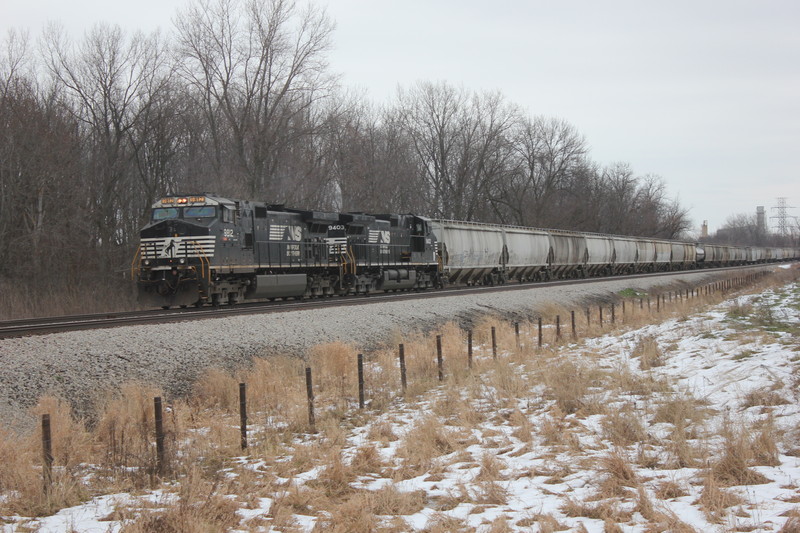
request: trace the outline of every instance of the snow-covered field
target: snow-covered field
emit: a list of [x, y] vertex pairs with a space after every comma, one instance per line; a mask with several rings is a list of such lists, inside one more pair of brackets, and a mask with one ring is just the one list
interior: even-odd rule
[[[5, 517], [4, 531], [118, 532], [144, 514], [156, 516], [178, 508], [195, 506], [192, 516], [230, 505], [227, 528], [236, 531], [644, 531], [800, 531], [800, 409], [798, 402], [800, 355], [800, 286], [796, 283], [760, 294], [734, 297], [704, 311], [540, 351], [533, 349], [500, 353], [500, 364], [493, 364], [489, 346], [477, 350], [481, 372], [448, 376], [446, 383], [405, 401], [397, 400], [379, 416], [342, 421], [340, 431], [301, 436], [282, 454], [265, 459], [255, 452], [224, 464], [213, 495], [194, 493], [184, 485], [165, 485], [158, 490], [105, 495], [44, 518]], [[158, 531], [156, 520], [148, 530], [139, 520], [134, 531]]]

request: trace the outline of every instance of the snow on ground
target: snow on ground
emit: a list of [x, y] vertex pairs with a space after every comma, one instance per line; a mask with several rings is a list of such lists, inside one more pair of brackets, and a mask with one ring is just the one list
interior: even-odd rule
[[[380, 517], [382, 527], [392, 531], [641, 531], [778, 531], [800, 511], [800, 408], [798, 404], [798, 365], [800, 361], [800, 286], [794, 284], [761, 294], [733, 298], [704, 312], [531, 354], [528, 360], [508, 358], [510, 372], [490, 371], [456, 385], [439, 387], [415, 402], [401, 403], [367, 424], [348, 430], [341, 454], [346, 464], [367, 447], [375, 447], [382, 467], [358, 476], [350, 483], [352, 490], [425, 492], [415, 508]], [[15, 524], [45, 532], [57, 531], [94, 532], [119, 531], [124, 523], [107, 519], [119, 501], [131, 509], [137, 500], [164, 501], [162, 494], [104, 496], [48, 517], [31, 520], [15, 517], [2, 531], [15, 531]], [[238, 510], [241, 531], [274, 531], [349, 530], [328, 513], [297, 513], [279, 528], [270, 529], [275, 498], [261, 497]], [[325, 473], [318, 464], [279, 478], [277, 484], [300, 492]], [[257, 457], [242, 457], [241, 468], [266, 474], [272, 467]], [[440, 450], [427, 458], [419, 454], [430, 432]]]

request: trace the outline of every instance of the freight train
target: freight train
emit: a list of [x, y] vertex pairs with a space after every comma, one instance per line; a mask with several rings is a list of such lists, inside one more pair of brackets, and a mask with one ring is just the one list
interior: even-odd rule
[[436, 219], [407, 214], [334, 213], [295, 209], [265, 203], [230, 199], [208, 194], [164, 197], [152, 206], [150, 222], [141, 230], [140, 245], [131, 265], [131, 277], [137, 281], [140, 303], [145, 306], [232, 305], [242, 299], [302, 298], [441, 288], [449, 283], [490, 285], [541, 280], [615, 275], [795, 260], [800, 258], [800, 249], [790, 248], [729, 246]]

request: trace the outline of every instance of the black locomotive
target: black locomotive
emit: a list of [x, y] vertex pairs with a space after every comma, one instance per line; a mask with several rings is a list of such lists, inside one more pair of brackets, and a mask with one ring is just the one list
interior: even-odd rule
[[437, 258], [437, 242], [431, 234], [427, 218], [410, 215], [369, 215], [358, 213], [331, 213], [290, 209], [277, 205], [228, 199], [206, 194], [163, 198], [153, 206], [151, 222], [141, 230], [141, 243], [132, 267], [139, 286], [140, 302], [145, 305], [162, 307], [228, 303], [233, 304], [242, 298], [262, 299], [325, 296], [381, 291], [431, 288], [442, 284], [441, 265]]

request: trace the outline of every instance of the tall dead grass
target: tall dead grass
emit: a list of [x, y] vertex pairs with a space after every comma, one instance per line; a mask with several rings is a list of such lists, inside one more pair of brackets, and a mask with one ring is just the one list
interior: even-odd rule
[[[556, 344], [572, 342], [569, 309], [554, 307], [543, 310], [546, 347], [538, 350], [536, 322], [520, 324], [522, 349], [518, 349], [513, 324], [488, 316], [473, 325], [473, 369], [467, 367], [466, 332], [452, 322], [429, 334], [405, 333], [397, 339], [404, 342], [409, 389], [401, 394], [397, 345], [365, 354], [366, 413], [358, 412], [357, 347], [337, 341], [312, 348], [305, 360], [293, 357], [256, 358], [250, 367], [231, 371], [211, 369], [198, 379], [189, 398], [167, 402], [164, 417], [170, 478], [175, 480], [180, 504], [170, 512], [145, 513], [125, 527], [134, 532], [168, 530], [179, 523], [190, 524], [193, 531], [217, 531], [234, 526], [236, 503], [221, 497], [222, 487], [241, 495], [256, 488], [276, 498], [271, 515], [272, 527], [292, 528], [294, 511], [328, 517], [319, 523], [334, 531], [369, 531], [379, 527], [402, 529], [404, 524], [387, 522], [376, 516], [417, 512], [425, 503], [420, 493], [407, 494], [390, 487], [368, 493], [353, 488], [358, 476], [379, 475], [401, 480], [424, 474], [434, 478], [457, 462], [476, 462], [465, 449], [476, 440], [472, 433], [488, 416], [506, 420], [514, 427], [512, 437], [529, 444], [540, 438], [548, 445], [582, 449], [576, 417], [602, 413], [604, 437], [620, 448], [647, 441], [642, 422], [647, 417], [631, 408], [608, 409], [606, 393], [611, 389], [637, 395], [669, 392], [670, 384], [634, 376], [633, 371], [602, 370], [590, 365], [593, 353], [581, 361], [560, 357]], [[66, 402], [44, 397], [34, 412], [51, 414], [56, 467], [53, 488], [45, 497], [41, 483], [39, 434], [24, 438], [0, 432], [0, 459], [4, 466], [0, 490], [13, 496], [0, 501], [0, 512], [28, 515], [46, 514], [81, 501], [91, 494], [158, 486], [161, 481], [155, 474], [155, 443], [152, 399], [163, 392], [143, 384], [128, 384], [99, 403], [92, 428], [73, 418]], [[750, 466], [777, 462], [777, 431], [769, 421], [749, 432], [733, 431], [725, 437], [724, 454], [709, 467], [708, 496], [703, 505], [717, 510], [718, 487], [759, 481]], [[628, 303], [624, 317], [618, 304], [614, 327], [606, 305], [603, 328], [599, 328], [595, 308], [588, 326], [583, 312], [575, 312], [578, 337], [606, 333], [689, 313], [722, 297], [719, 293], [692, 299], [669, 302], [659, 311]], [[672, 448], [676, 465], [697, 465], [703, 453], [690, 444], [693, 427], [703, 423], [707, 413], [691, 398], [677, 398], [657, 406], [652, 420], [673, 424]], [[238, 383], [247, 384], [251, 453], [263, 459], [269, 474], [237, 471], [238, 486], [226, 478], [240, 454], [238, 427]], [[464, 497], [484, 505], [503, 505], [507, 498], [501, 461], [489, 454], [477, 459], [479, 487]], [[639, 491], [640, 506], [644, 506], [638, 481], [630, 472], [629, 459], [621, 451], [604, 458], [599, 468], [608, 478], [600, 493], [620, 496]], [[400, 402], [412, 409], [431, 389], [439, 389], [429, 415], [422, 418], [407, 434], [399, 436], [381, 415]], [[630, 515], [609, 504], [586, 505], [572, 501], [565, 505], [571, 516], [597, 516], [611, 529]], [[665, 357], [653, 339], [641, 338], [633, 353], [644, 370], [660, 365]], [[375, 444], [362, 446], [347, 460], [340, 451], [347, 443], [347, 428], [368, 423], [367, 437]], [[312, 367], [318, 435], [309, 436], [304, 367]], [[277, 476], [288, 479], [319, 466], [320, 476], [303, 488], [273, 485]], [[398, 440], [398, 467], [383, 462], [378, 448]], [[445, 383], [437, 381], [435, 334], [442, 335]], [[652, 522], [686, 530], [677, 519], [651, 508]], [[464, 525], [441, 518], [430, 521], [431, 532]], [[534, 425], [524, 413], [532, 409], [547, 409], [549, 414]], [[561, 526], [544, 514], [537, 519], [543, 531]], [[492, 357], [491, 328], [495, 328], [499, 359]], [[562, 337], [555, 339], [554, 316], [561, 315]], [[501, 519], [491, 526], [499, 531], [508, 526]], [[86, 465], [96, 465], [91, 476], [85, 476]], [[498, 439], [498, 446], [508, 445], [508, 440]]]

